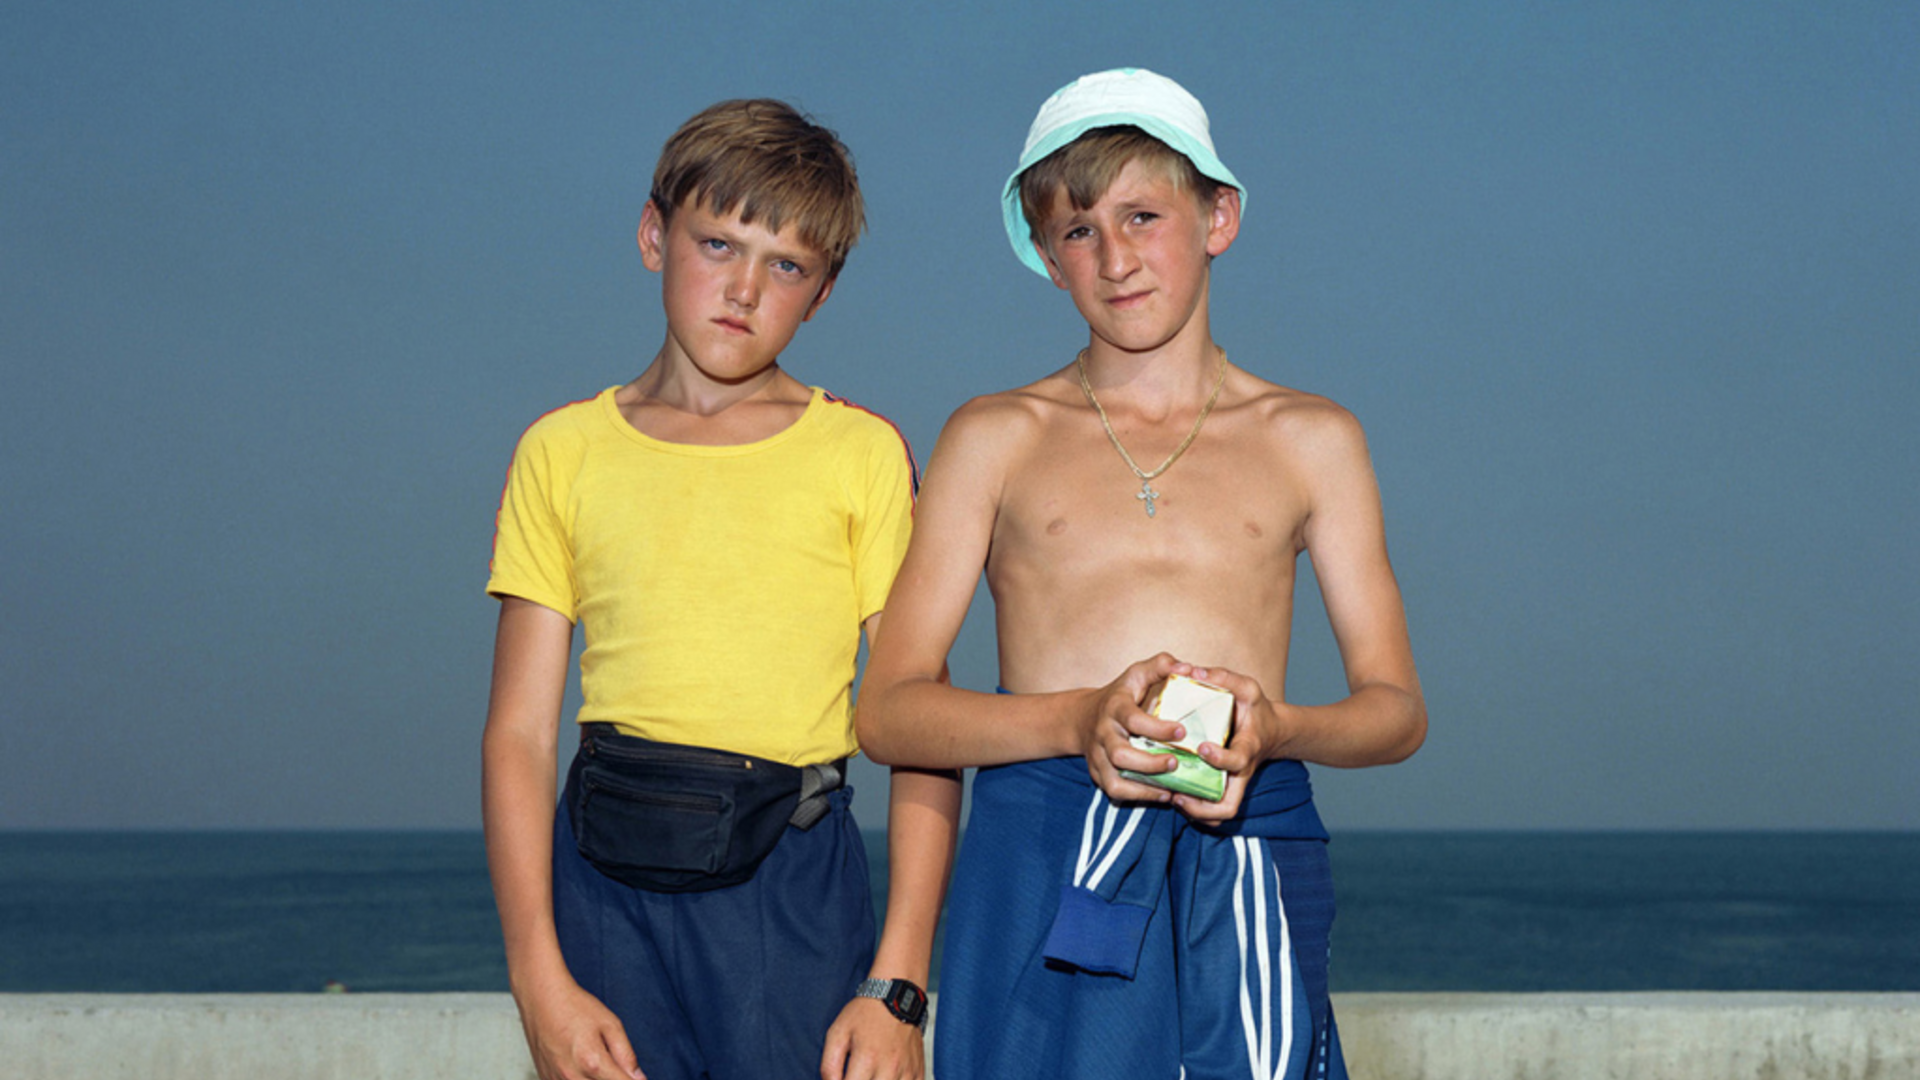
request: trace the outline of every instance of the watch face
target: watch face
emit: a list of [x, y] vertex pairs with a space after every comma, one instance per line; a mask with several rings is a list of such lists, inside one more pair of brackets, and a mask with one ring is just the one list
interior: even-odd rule
[[886, 1002], [890, 1010], [895, 1016], [908, 1023], [918, 1023], [924, 1012], [926, 1000], [924, 995], [917, 986], [905, 980], [896, 980]]

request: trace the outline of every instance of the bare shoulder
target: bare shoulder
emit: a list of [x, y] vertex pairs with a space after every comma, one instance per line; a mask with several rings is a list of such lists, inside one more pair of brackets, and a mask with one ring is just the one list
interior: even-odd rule
[[1300, 456], [1305, 463], [1330, 465], [1343, 460], [1364, 462], [1367, 456], [1365, 436], [1359, 420], [1346, 408], [1327, 397], [1275, 384], [1243, 372], [1239, 395], [1258, 428], [1280, 442], [1288, 454]]
[[973, 398], [953, 412], [940, 436], [941, 448], [949, 454], [977, 459], [984, 456], [1004, 462], [1015, 460], [1038, 444], [1068, 402], [1063, 401], [1064, 380], [1058, 372], [1034, 383]]

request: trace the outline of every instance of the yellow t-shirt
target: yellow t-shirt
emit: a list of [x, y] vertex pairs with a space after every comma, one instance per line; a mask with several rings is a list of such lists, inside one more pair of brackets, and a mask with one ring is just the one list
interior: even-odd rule
[[541, 603], [581, 625], [581, 722], [611, 722], [626, 732], [659, 741], [713, 747], [801, 765], [843, 757], [857, 749], [851, 722], [851, 692], [862, 621], [882, 609], [908, 540], [916, 477], [910, 449], [890, 422], [816, 388], [800, 420], [769, 439], [737, 446], [697, 446], [656, 441], [631, 427], [614, 402], [615, 388], [544, 415], [521, 436], [499, 509], [489, 593]]

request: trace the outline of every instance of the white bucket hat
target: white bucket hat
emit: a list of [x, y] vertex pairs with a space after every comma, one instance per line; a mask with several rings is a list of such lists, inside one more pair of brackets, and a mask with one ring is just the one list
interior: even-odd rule
[[1017, 166], [1003, 189], [1003, 216], [1009, 239], [1019, 260], [1044, 277], [1048, 273], [1038, 254], [1020, 202], [1019, 177], [1029, 168], [1093, 128], [1115, 126], [1135, 126], [1187, 157], [1202, 175], [1239, 189], [1244, 207], [1246, 190], [1218, 158], [1210, 136], [1208, 119], [1202, 104], [1175, 81], [1142, 68], [1118, 68], [1082, 76], [1055, 92], [1041, 107], [1031, 126]]

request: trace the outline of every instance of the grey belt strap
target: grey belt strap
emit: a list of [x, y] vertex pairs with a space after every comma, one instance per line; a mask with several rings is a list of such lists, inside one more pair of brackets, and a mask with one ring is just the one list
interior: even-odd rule
[[830, 809], [828, 794], [844, 786], [847, 759], [843, 758], [835, 761], [820, 763], [803, 767], [799, 802], [789, 820], [790, 825], [803, 830], [811, 829]]

